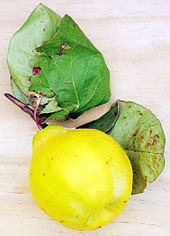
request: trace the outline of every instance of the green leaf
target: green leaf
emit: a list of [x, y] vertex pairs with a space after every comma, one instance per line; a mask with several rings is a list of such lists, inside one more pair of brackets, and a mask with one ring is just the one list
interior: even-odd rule
[[[50, 117], [61, 118], [61, 113], [63, 113], [62, 119], [65, 117], [77, 117], [85, 111], [108, 101], [111, 95], [109, 82], [110, 78], [110, 74], [102, 55], [93, 45], [81, 30], [77, 24], [66, 14], [63, 19], [51, 10], [42, 4], [39, 4], [31, 14], [23, 26], [15, 33], [10, 42], [8, 54], [8, 64], [11, 76], [11, 85], [15, 97], [24, 103], [26, 102], [34, 107], [36, 106], [36, 99], [41, 93], [43, 96], [40, 102], [39, 111], [40, 116], [43, 112], [47, 119]], [[57, 106], [52, 105], [51, 99], [56, 100]]]
[[58, 104], [56, 100], [55, 101], [55, 97], [50, 100], [52, 101], [49, 101], [49, 102], [41, 112], [40, 114], [50, 113], [61, 110], [60, 106], [59, 108], [58, 105]]
[[29, 99], [19, 88], [16, 84], [14, 80], [11, 78], [10, 81], [13, 92], [18, 100], [22, 101], [23, 103], [28, 104], [30, 103]]
[[109, 71], [104, 61], [102, 54], [96, 49], [74, 21], [67, 15], [65, 15], [62, 20], [58, 31], [52, 39], [47, 44], [37, 49], [40, 54], [35, 56], [35, 68], [41, 68], [38, 74], [33, 76], [30, 90], [40, 93], [48, 97], [51, 92], [54, 93], [59, 106], [65, 110], [67, 110], [67, 114], [72, 113], [81, 113], [93, 107], [104, 103], [108, 101], [110, 97], [109, 75]]
[[120, 114], [115, 126], [107, 133], [112, 137], [119, 143], [126, 152], [129, 157], [131, 161], [134, 172], [133, 193], [142, 193], [146, 185], [146, 181], [152, 182], [159, 176], [163, 169], [165, 161], [164, 160], [163, 154], [165, 143], [165, 138], [163, 130], [160, 122], [150, 110], [140, 105], [133, 102], [126, 102], [120, 101]]
[[54, 118], [52, 119], [64, 120], [68, 119], [68, 115], [67, 117], [68, 113], [67, 110], [60, 108], [59, 107], [58, 111], [54, 112], [53, 114], [49, 115], [48, 116], [45, 121], [46, 122], [51, 119]]
[[26, 95], [30, 94], [29, 89], [31, 83], [32, 71], [34, 63], [34, 55], [37, 54], [35, 48], [39, 47], [48, 41], [57, 31], [60, 23], [61, 17], [45, 6], [40, 3], [34, 10], [29, 17], [25, 23], [13, 36], [10, 42], [8, 54], [8, 64], [12, 80], [16, 82], [14, 83], [18, 86], [19, 90], [15, 89], [12, 82], [12, 87], [15, 97], [23, 102], [25, 101], [24, 96], [21, 97], [21, 92]]
[[104, 132], [107, 132], [113, 127], [117, 120], [119, 115], [119, 101], [117, 101], [110, 109], [108, 112], [98, 119], [91, 122], [78, 127], [79, 128], [87, 128], [96, 129], [100, 130]]
[[[106, 133], [108, 134], [117, 141], [127, 154], [131, 162], [133, 170], [133, 194], [142, 193], [146, 186], [148, 182], [152, 182], [159, 176], [162, 171], [164, 167], [165, 162], [163, 154], [165, 145], [165, 136], [160, 122], [150, 110], [140, 105], [133, 102], [125, 102], [119, 100], [119, 116], [117, 117], [113, 127]], [[106, 125], [110, 120], [111, 118], [107, 114], [92, 123], [84, 125], [87, 127], [99, 129], [105, 132], [105, 125], [102, 130], [102, 127], [99, 122], [103, 120]], [[115, 103], [111, 108], [110, 112], [115, 107], [117, 103]], [[113, 120], [115, 117], [113, 114]]]

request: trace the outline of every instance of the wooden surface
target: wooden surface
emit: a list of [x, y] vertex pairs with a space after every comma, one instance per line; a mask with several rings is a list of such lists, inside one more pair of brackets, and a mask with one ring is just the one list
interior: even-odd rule
[[[44, 1], [42, 2], [62, 16], [66, 13], [70, 14], [81, 27], [97, 48], [102, 51], [111, 72], [112, 101], [118, 98], [126, 100], [131, 100], [141, 104], [151, 109], [156, 116], [161, 120], [166, 136], [167, 143], [165, 152], [166, 164], [164, 171], [158, 179], [152, 184], [148, 184], [148, 187], [143, 194], [132, 196], [125, 209], [119, 216], [106, 226], [98, 230], [94, 231], [77, 232], [68, 229], [60, 225], [41, 211], [35, 203], [30, 193], [28, 182], [28, 176], [29, 168], [32, 152], [32, 137], [36, 133], [37, 129], [33, 121], [25, 114], [8, 101], [3, 95], [4, 92], [11, 92], [9, 81], [9, 75], [8, 68], [6, 63], [9, 41], [14, 32], [22, 25], [33, 9], [40, 2], [35, 0], [0, 0], [0, 89], [1, 93], [0, 128], [0, 236], [107, 236], [170, 236], [170, 149], [168, 143], [170, 136], [170, 26], [170, 0], [102, 0], [54, 0]], [[111, 103], [88, 112], [74, 122], [68, 122], [67, 126], [73, 126], [95, 118], [105, 112]]]

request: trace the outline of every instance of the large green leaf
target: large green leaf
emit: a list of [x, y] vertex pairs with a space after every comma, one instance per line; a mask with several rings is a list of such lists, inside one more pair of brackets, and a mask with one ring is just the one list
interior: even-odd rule
[[[32, 71], [34, 63], [34, 55], [38, 52], [34, 49], [40, 46], [46, 42], [57, 32], [60, 22], [61, 18], [55, 13], [51, 10], [42, 4], [39, 4], [34, 10], [25, 23], [14, 35], [11, 39], [8, 54], [8, 64], [10, 72], [12, 79], [19, 88], [18, 92], [16, 88], [12, 90], [17, 99], [18, 97], [19, 90], [28, 95], [28, 91], [31, 84]], [[13, 89], [14, 88], [13, 83], [11, 83]]]
[[[165, 162], [163, 154], [165, 143], [165, 136], [160, 122], [151, 111], [140, 105], [133, 102], [129, 102], [119, 101], [119, 115], [113, 127], [107, 133], [117, 141], [126, 152], [130, 160], [132, 165], [134, 178], [133, 179], [133, 194], [142, 193], [148, 182], [152, 182], [159, 176], [162, 171], [164, 167]], [[99, 123], [97, 119], [89, 128], [97, 128], [96, 124]], [[102, 121], [107, 124], [109, 117], [105, 116], [105, 120]], [[115, 106], [116, 104], [111, 107], [111, 111]], [[88, 128], [88, 124], [83, 126]], [[100, 128], [100, 130], [105, 131]]]
[[122, 147], [126, 152], [130, 159], [133, 167], [134, 172], [133, 193], [138, 193], [142, 192], [145, 187], [147, 181], [152, 182], [159, 176], [163, 169], [165, 161], [164, 160], [163, 154], [165, 143], [165, 138], [163, 130], [160, 122], [150, 110], [140, 105], [133, 102], [120, 102], [120, 114], [118, 119], [115, 125], [112, 129], [108, 134], [114, 138]]
[[15, 33], [10, 42], [8, 57], [8, 64], [11, 76], [11, 84], [15, 97], [21, 101], [35, 107], [36, 105], [36, 97], [39, 97], [39, 93], [43, 94], [40, 102], [39, 115], [42, 116], [43, 112], [47, 119], [54, 118], [65, 119], [70, 113], [70, 117], [75, 117], [81, 114], [85, 111], [93, 107], [104, 103], [108, 101], [110, 97], [109, 77], [110, 77], [109, 71], [105, 63], [102, 55], [93, 45], [73, 20], [66, 14], [63, 19], [51, 10], [42, 4], [39, 4], [31, 14], [23, 26]]
[[81, 113], [93, 107], [104, 103], [108, 101], [110, 97], [109, 72], [102, 55], [92, 44], [72, 18], [67, 15], [65, 15], [62, 20], [58, 31], [54, 37], [46, 44], [37, 50], [42, 53], [35, 57], [35, 68], [41, 68], [38, 74], [33, 76], [30, 90], [37, 92], [49, 97], [54, 93], [59, 106], [67, 111], [67, 113]]

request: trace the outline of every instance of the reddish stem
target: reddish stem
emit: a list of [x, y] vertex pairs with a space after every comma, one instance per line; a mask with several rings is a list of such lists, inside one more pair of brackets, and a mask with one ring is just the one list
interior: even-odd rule
[[42, 96], [41, 94], [39, 98], [37, 101], [37, 102], [34, 112], [34, 119], [36, 123], [38, 128], [41, 129], [42, 129], [42, 128], [38, 120], [37, 119], [37, 111], [40, 104], [40, 103]]
[[14, 97], [10, 94], [8, 93], [3, 94], [12, 102], [16, 105], [22, 110], [28, 114], [29, 114], [32, 119], [34, 119], [34, 120], [36, 123], [38, 128], [41, 129], [42, 129], [48, 125], [44, 124], [40, 124], [40, 123], [37, 119], [37, 110], [40, 103], [40, 102], [42, 95], [40, 98], [38, 102], [37, 103], [35, 110], [32, 109], [27, 105], [23, 103]]

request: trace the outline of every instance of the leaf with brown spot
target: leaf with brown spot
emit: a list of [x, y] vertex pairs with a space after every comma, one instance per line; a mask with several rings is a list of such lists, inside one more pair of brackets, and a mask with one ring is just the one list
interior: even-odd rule
[[[57, 33], [44, 45], [36, 49], [38, 53], [35, 57], [35, 67], [40, 67], [41, 69], [40, 73], [32, 77], [31, 85], [29, 89], [30, 91], [34, 91], [38, 93], [42, 92], [42, 94], [48, 97], [51, 96], [51, 90], [54, 91], [54, 95], [58, 104], [58, 106], [66, 112], [67, 110], [67, 116], [73, 118], [78, 116], [87, 110], [99, 105], [106, 103], [110, 98], [111, 95], [109, 82], [110, 78], [110, 74], [103, 57], [101, 53], [97, 50], [70, 16], [66, 15], [62, 18]], [[61, 113], [59, 113], [57, 107], [56, 114], [52, 116], [48, 116], [48, 119], [53, 117], [57, 118], [61, 117]], [[68, 103], [64, 103], [64, 101], [68, 101]], [[65, 115], [61, 118], [64, 119]], [[49, 59], [53, 57], [53, 60]], [[44, 113], [43, 109], [41, 113]]]
[[[72, 117], [77, 117], [85, 111], [94, 107], [105, 103], [109, 100], [111, 95], [110, 86], [110, 73], [104, 60], [104, 58], [100, 51], [96, 49], [80, 28], [72, 18], [66, 14], [63, 19], [43, 4], [39, 4], [33, 11], [24, 25], [14, 35], [11, 40], [8, 55], [8, 64], [11, 76], [11, 84], [14, 94], [17, 99], [30, 105], [35, 109], [40, 93], [42, 96], [39, 107], [40, 111], [37, 115], [38, 120], [42, 115], [48, 119], [54, 118], [63, 120]], [[35, 103], [29, 95], [37, 97]], [[52, 97], [56, 102], [51, 102]], [[62, 102], [67, 100], [68, 104]]]
[[[142, 193], [148, 182], [152, 182], [159, 176], [162, 171], [164, 167], [165, 162], [163, 154], [165, 143], [165, 136], [160, 122], [152, 112], [144, 107], [140, 105], [133, 102], [129, 102], [125, 103], [120, 100], [119, 107], [119, 116], [116, 123], [112, 129], [107, 133], [117, 141], [126, 152], [131, 162], [134, 174], [133, 183], [133, 194]], [[125, 120], [124, 117], [128, 117]]]
[[11, 84], [13, 92], [15, 97], [22, 102], [25, 102], [25, 97], [23, 96], [28, 96], [27, 103], [32, 104], [29, 99], [30, 92], [29, 88], [31, 84], [32, 73], [35, 74], [39, 73], [41, 71], [39, 69], [33, 70], [34, 64], [34, 57], [37, 53], [35, 49], [41, 46], [45, 43], [51, 39], [58, 30], [61, 21], [61, 17], [44, 5], [40, 3], [38, 4], [25, 23], [13, 36], [10, 41], [10, 44], [8, 54], [8, 66], [10, 71], [11, 77]]

